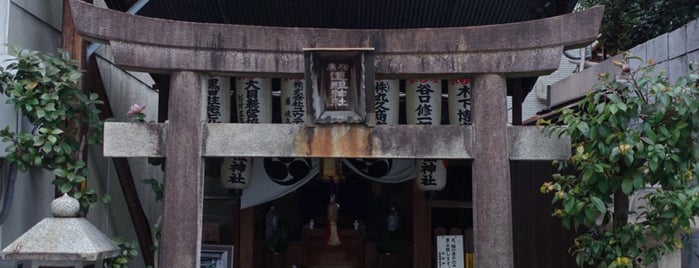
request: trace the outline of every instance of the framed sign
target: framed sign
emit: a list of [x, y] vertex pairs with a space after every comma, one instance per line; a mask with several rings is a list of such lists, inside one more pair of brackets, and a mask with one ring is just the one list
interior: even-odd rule
[[233, 255], [234, 245], [202, 244], [201, 249], [201, 263], [200, 268], [233, 268]]
[[460, 268], [464, 267], [464, 260], [463, 235], [448, 235], [446, 236], [437, 236], [437, 268]]
[[307, 125], [338, 123], [364, 123], [373, 127], [375, 121], [373, 116], [374, 100], [374, 83], [373, 48], [314, 48], [312, 49], [304, 49], [305, 65], [305, 81], [309, 121], [307, 119]]

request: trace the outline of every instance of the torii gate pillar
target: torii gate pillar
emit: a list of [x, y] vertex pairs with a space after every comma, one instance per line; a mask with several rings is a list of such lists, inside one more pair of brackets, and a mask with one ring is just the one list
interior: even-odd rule
[[[189, 71], [171, 73], [171, 86], [169, 98], [169, 128], [179, 130], [168, 133], [166, 140], [167, 151], [165, 175], [167, 179], [165, 187], [163, 221], [161, 237], [166, 238], [170, 243], [161, 243], [161, 267], [190, 267], [182, 264], [198, 264], [200, 259], [200, 246], [202, 234], [202, 228], [204, 179], [204, 162], [202, 149], [204, 138], [204, 127], [207, 122], [206, 111], [206, 76]], [[198, 220], [192, 219], [191, 214], [195, 214]], [[184, 103], [189, 105], [180, 105]]]
[[473, 190], [475, 263], [482, 267], [513, 267], [514, 256], [513, 252], [512, 209], [509, 162], [508, 154], [507, 103], [507, 95], [506, 80], [504, 76], [495, 74], [476, 75], [473, 80], [472, 115], [475, 142], [474, 147], [476, 156], [473, 161]]

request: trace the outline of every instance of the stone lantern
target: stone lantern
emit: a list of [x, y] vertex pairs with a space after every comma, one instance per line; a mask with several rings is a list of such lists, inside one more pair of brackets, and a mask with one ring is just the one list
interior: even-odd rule
[[48, 267], [74, 267], [78, 268], [89, 267], [102, 267], [104, 259], [115, 257], [119, 255], [119, 247], [110, 239], [83, 217], [77, 217], [80, 205], [76, 199], [64, 194], [63, 196], [54, 200], [51, 204], [52, 218], [45, 218], [0, 252], [0, 257], [5, 260], [19, 260], [28, 262], [31, 268]]

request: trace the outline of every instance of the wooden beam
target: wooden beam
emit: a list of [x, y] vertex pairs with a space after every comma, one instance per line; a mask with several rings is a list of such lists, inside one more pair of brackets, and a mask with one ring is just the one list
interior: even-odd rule
[[[78, 33], [76, 29], [72, 13], [71, 12], [71, 2], [68, 0], [63, 0], [63, 12], [61, 36], [62, 38], [62, 49], [70, 54], [72, 58], [76, 60], [80, 69], [82, 69], [85, 65], [85, 44], [82, 37]], [[93, 1], [89, 1], [90, 3]]]
[[239, 252], [239, 268], [254, 268], [254, 213], [254, 207], [250, 208], [242, 209], [240, 215], [240, 244], [236, 245], [236, 249], [235, 250]]
[[514, 79], [514, 83], [512, 93], [512, 124], [516, 126], [522, 125], [522, 104], [524, 100], [523, 83], [522, 79]]
[[153, 79], [158, 93], [158, 113], [157, 122], [162, 123], [167, 120], [168, 112], [168, 103], [170, 87], [170, 78], [168, 75], [158, 74], [150, 74]]
[[420, 190], [414, 182], [413, 185], [413, 209], [412, 213], [413, 229], [412, 238], [413, 236], [413, 267], [418, 268], [431, 267], [431, 258], [433, 254], [432, 245], [431, 209], [429, 206], [425, 191]]

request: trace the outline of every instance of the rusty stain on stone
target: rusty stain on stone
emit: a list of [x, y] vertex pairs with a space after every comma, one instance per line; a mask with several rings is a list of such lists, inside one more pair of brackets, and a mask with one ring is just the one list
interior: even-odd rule
[[294, 146], [296, 153], [310, 156], [333, 157], [339, 157], [345, 155], [365, 155], [369, 156], [374, 155], [373, 147], [373, 129], [368, 127], [361, 126], [361, 127], [345, 125], [335, 125], [318, 125], [315, 127], [306, 128], [302, 133], [301, 137], [295, 138]]

